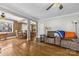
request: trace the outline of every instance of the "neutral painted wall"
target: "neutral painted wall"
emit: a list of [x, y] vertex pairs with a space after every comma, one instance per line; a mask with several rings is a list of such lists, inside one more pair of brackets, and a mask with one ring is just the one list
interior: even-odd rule
[[44, 22], [39, 21], [38, 24], [38, 36], [39, 38], [41, 34], [44, 34]]
[[[50, 30], [54, 31], [59, 30], [70, 31], [74, 31], [75, 33], [75, 26], [73, 22], [75, 21], [79, 22], [79, 18], [79, 13], [73, 13], [75, 14], [65, 15], [52, 18], [54, 17], [46, 19], [43, 19], [46, 21], [40, 21], [38, 26], [40, 27], [38, 27], [39, 31], [38, 29], [39, 33], [38, 31], [39, 35], [42, 34], [46, 33], [45, 32], [45, 28], [44, 26], [45, 24], [47, 28], [48, 26], [48, 30], [52, 31]], [[78, 32], [77, 30], [78, 33], [78, 37], [79, 35], [79, 23], [78, 24], [78, 30], [77, 28]]]

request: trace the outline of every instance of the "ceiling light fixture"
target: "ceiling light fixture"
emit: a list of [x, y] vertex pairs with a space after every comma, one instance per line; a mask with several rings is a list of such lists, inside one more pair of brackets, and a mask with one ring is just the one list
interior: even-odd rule
[[1, 19], [4, 19], [5, 17], [5, 13], [2, 13], [0, 16]]

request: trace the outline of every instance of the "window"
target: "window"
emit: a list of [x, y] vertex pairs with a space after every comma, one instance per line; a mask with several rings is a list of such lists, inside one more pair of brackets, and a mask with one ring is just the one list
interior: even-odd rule
[[13, 21], [8, 20], [0, 19], [0, 33], [5, 32], [13, 32]]

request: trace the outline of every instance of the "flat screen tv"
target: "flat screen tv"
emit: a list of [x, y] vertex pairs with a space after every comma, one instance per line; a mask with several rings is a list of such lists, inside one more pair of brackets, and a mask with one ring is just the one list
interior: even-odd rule
[[9, 32], [13, 32], [13, 21], [0, 19], [0, 33], [4, 33], [5, 31], [5, 33]]

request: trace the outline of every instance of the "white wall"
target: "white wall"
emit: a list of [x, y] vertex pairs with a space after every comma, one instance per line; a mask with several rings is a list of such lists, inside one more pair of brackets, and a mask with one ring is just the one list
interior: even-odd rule
[[27, 25], [28, 24], [22, 24], [22, 30], [28, 30]]
[[45, 24], [47, 24], [48, 29], [49, 27], [51, 28], [47, 30], [54, 30], [52, 31], [56, 30], [60, 30], [69, 31], [74, 31], [73, 22], [69, 19], [61, 18], [63, 19], [57, 19], [45, 22]]
[[[79, 23], [79, 13], [73, 13], [75, 14], [65, 15], [52, 18], [44, 19], [46, 21], [41, 21], [39, 25], [37, 26], [39, 26], [38, 30], [39, 28], [38, 32], [39, 30], [39, 35], [42, 34], [46, 33], [45, 32], [44, 29], [45, 31], [44, 27], [45, 29], [44, 25], [45, 23], [47, 27], [51, 29], [47, 29], [50, 30], [54, 31], [59, 30], [70, 31], [74, 31], [75, 33], [75, 27], [73, 22], [76, 21], [78, 21]], [[77, 30], [78, 30], [77, 33], [78, 31], [78, 36], [79, 36], [79, 26]], [[78, 23], [78, 25], [79, 25], [79, 24]]]
[[39, 23], [38, 21], [38, 36], [39, 38], [41, 34], [44, 34], [44, 23], [40, 21]]

